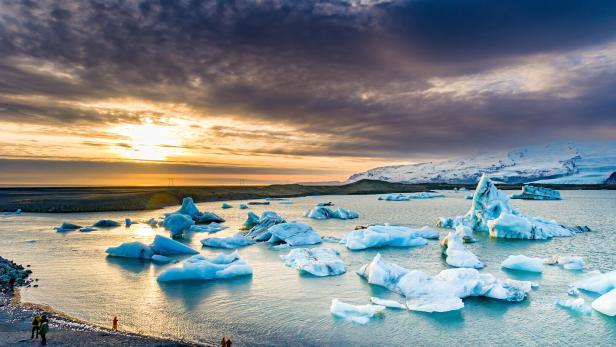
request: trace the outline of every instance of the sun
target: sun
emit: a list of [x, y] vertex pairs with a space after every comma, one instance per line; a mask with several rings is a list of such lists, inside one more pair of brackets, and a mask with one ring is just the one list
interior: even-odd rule
[[126, 125], [113, 129], [113, 132], [129, 139], [126, 143], [122, 143], [117, 147], [120, 155], [128, 159], [141, 160], [163, 160], [172, 155], [180, 154], [181, 150], [181, 140], [176, 128], [174, 126], [146, 123], [148, 124], [130, 125]]

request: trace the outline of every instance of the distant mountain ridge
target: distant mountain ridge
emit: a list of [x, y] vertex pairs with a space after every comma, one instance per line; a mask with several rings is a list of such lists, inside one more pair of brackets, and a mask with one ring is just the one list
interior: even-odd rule
[[352, 182], [364, 179], [380, 180], [389, 182], [406, 183], [476, 183], [484, 172], [493, 180], [504, 183], [528, 183], [532, 182], [554, 184], [601, 184], [606, 183], [611, 174], [616, 172], [616, 141], [608, 142], [558, 142], [547, 144], [516, 148], [512, 150], [478, 154], [466, 157], [461, 157], [443, 161], [404, 165], [379, 167], [350, 176], [347, 182]]

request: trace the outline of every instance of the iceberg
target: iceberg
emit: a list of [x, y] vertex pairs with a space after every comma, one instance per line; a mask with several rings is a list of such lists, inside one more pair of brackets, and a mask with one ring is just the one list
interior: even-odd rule
[[365, 265], [358, 271], [358, 275], [364, 278], [371, 284], [382, 286], [406, 297], [408, 310], [428, 312], [443, 312], [460, 309], [464, 307], [462, 299], [471, 296], [481, 296], [506, 301], [516, 302], [524, 300], [531, 289], [531, 285], [529, 281], [500, 280], [490, 274], [480, 273], [475, 269], [469, 268], [456, 268], [443, 270], [435, 276], [431, 276], [419, 270], [410, 270], [393, 263], [383, 260], [381, 255], [377, 254], [371, 262]]
[[247, 230], [250, 229], [259, 224], [260, 217], [256, 214], [253, 212], [248, 212], [246, 221], [243, 224], [243, 228]]
[[248, 209], [249, 207], [245, 204], [240, 204], [239, 207], [241, 209]]
[[611, 316], [616, 316], [616, 289], [612, 289], [612, 290], [601, 296], [595, 300], [594, 300], [592, 304], [592, 308], [606, 315]]
[[15, 215], [20, 215], [22, 213], [22, 209], [20, 207], [13, 212], [0, 212], [0, 215], [8, 216]]
[[173, 236], [181, 236], [184, 232], [190, 230], [188, 229], [196, 223], [187, 215], [181, 214], [175, 214], [170, 214], [166, 215], [163, 223], [165, 228], [170, 231]]
[[273, 226], [268, 229], [268, 233], [272, 235], [267, 241], [274, 244], [285, 243], [291, 246], [310, 245], [321, 243], [321, 238], [313, 229], [310, 225], [302, 222], [290, 222], [286, 223], [280, 223]]
[[270, 205], [270, 202], [268, 201], [252, 201], [247, 203], [249, 204], [247, 205]]
[[106, 253], [110, 256], [130, 258], [150, 259], [154, 253], [150, 246], [144, 244], [140, 242], [128, 242], [115, 247], [110, 247], [106, 249]]
[[383, 198], [379, 198], [379, 200], [392, 201], [408, 201], [411, 199], [410, 196], [403, 194], [399, 194], [401, 193], [397, 194], [389, 194]]
[[66, 222], [63, 223], [58, 227], [54, 229], [59, 232], [63, 232], [70, 231], [82, 228], [81, 226], [72, 223]]
[[559, 299], [556, 301], [556, 305], [565, 309], [567, 309], [581, 314], [590, 315], [592, 311], [592, 308], [586, 304], [583, 298], [579, 298], [575, 299], [569, 299], [563, 300]]
[[79, 229], [81, 233], [82, 232], [90, 232], [98, 230], [98, 229], [91, 227], [86, 227]]
[[346, 248], [353, 250], [360, 250], [370, 248], [391, 246], [392, 247], [407, 247], [422, 246], [427, 244], [427, 240], [423, 238], [424, 232], [401, 226], [372, 225], [364, 229], [354, 230], [346, 236]]
[[[275, 212], [271, 211], [264, 211], [261, 216], [254, 226], [243, 235], [246, 237], [252, 239], [256, 241], [266, 241], [271, 238], [271, 234], [268, 230], [273, 226], [282, 223], [286, 223], [286, 220], [279, 215]], [[249, 214], [249, 220], [251, 217], [249, 212]]]
[[337, 316], [346, 320], [361, 324], [365, 324], [369, 322], [370, 319], [381, 314], [385, 310], [385, 306], [373, 305], [369, 304], [365, 305], [354, 305], [343, 302], [337, 299], [333, 299], [331, 304], [330, 311], [333, 315]]
[[342, 208], [339, 208], [335, 211], [327, 207], [318, 206], [310, 210], [305, 212], [304, 215], [306, 217], [318, 220], [332, 219], [342, 219], [342, 220], [359, 218], [356, 212], [350, 210], [346, 210]]
[[583, 257], [579, 256], [553, 256], [546, 260], [546, 264], [553, 265], [559, 265], [568, 270], [583, 270], [585, 265]]
[[535, 186], [528, 185], [524, 185], [521, 194], [514, 194], [509, 197], [512, 199], [539, 200], [561, 200], [560, 192], [552, 189]]
[[221, 253], [213, 258], [207, 258], [202, 255], [196, 255], [186, 260], [178, 267], [173, 267], [163, 270], [158, 277], [158, 281], [162, 282], [192, 280], [204, 280], [221, 279], [252, 274], [252, 268], [249, 264], [242, 260], [237, 252], [229, 254]]
[[156, 235], [153, 242], [150, 247], [154, 253], [166, 256], [172, 255], [187, 254], [196, 254], [199, 252], [179, 242], [166, 237], [160, 235]]
[[391, 201], [408, 201], [414, 199], [429, 199], [433, 198], [446, 197], [444, 196], [446, 195], [438, 193], [422, 192], [414, 195], [400, 194], [402, 193], [393, 194], [389, 194], [383, 198], [381, 197], [380, 196], [379, 200]]
[[616, 271], [606, 272], [608, 273], [602, 273], [599, 271], [588, 272], [584, 278], [571, 284], [571, 287], [601, 294], [604, 294], [616, 288]]
[[227, 209], [232, 208], [232, 205], [229, 204], [225, 202], [221, 205], [222, 210], [223, 209]]
[[156, 218], [152, 218], [150, 219], [145, 223], [153, 227], [158, 227], [159, 222]]
[[105, 228], [116, 227], [120, 226], [120, 223], [116, 221], [105, 219], [98, 221], [91, 226], [96, 227], [100, 227]]
[[241, 234], [237, 234], [231, 237], [221, 238], [207, 238], [200, 241], [204, 247], [222, 248], [231, 249], [243, 247], [257, 243], [253, 240], [243, 237]]
[[513, 270], [532, 272], [540, 273], [543, 272], [543, 265], [546, 259], [540, 258], [535, 258], [529, 257], [522, 255], [510, 255], [506, 260], [501, 263], [501, 267]]
[[291, 250], [288, 255], [282, 255], [281, 258], [285, 263], [286, 266], [294, 268], [302, 272], [306, 272], [321, 277], [339, 275], [346, 272], [346, 268], [344, 263], [339, 257], [339, 253], [336, 249], [322, 248], [299, 248]]
[[570, 296], [576, 296], [580, 295], [580, 293], [578, 289], [573, 287], [571, 287], [567, 290], [567, 294]]
[[215, 222], [205, 225], [194, 225], [190, 226], [189, 231], [192, 232], [200, 232], [215, 233], [217, 232], [228, 228], [227, 226], [221, 225]]
[[316, 206], [321, 207], [332, 206], [336, 205], [332, 202], [321, 202], [316, 205]]
[[474, 194], [469, 194], [464, 197], [468, 200], [472, 200], [474, 198]]
[[456, 232], [451, 232], [440, 242], [443, 248], [443, 252], [446, 256], [446, 262], [451, 266], [462, 268], [471, 268], [480, 269], [486, 266], [479, 260], [477, 256], [470, 251], [463, 245], [464, 241], [463, 228], [457, 228]]
[[453, 191], [457, 193], [458, 192], [465, 192], [469, 191], [468, 189], [464, 187], [459, 187], [461, 188], [456, 188], [452, 189], [455, 190]]
[[402, 309], [406, 309], [406, 305], [398, 302], [394, 300], [388, 300], [376, 297], [371, 297], [371, 303], [377, 305], [383, 306], [389, 308]]
[[439, 219], [438, 226], [445, 228], [454, 228], [460, 225], [465, 226], [474, 231], [489, 233], [490, 237], [503, 238], [532, 239], [547, 239], [553, 237], [563, 237], [572, 236], [578, 232], [588, 231], [588, 227], [567, 227], [540, 217], [533, 217], [525, 215], [510, 207], [508, 199], [493, 183], [487, 176], [483, 175], [478, 183], [471, 207], [467, 214], [461, 216]]
[[152, 261], [160, 263], [168, 263], [172, 261], [172, 259], [166, 256], [160, 255], [158, 254], [154, 254], [151, 258]]
[[279, 202], [279, 204], [288, 205], [295, 204], [291, 201], [283, 201]]
[[199, 211], [191, 197], [185, 197], [182, 202], [181, 208], [174, 212], [165, 215], [179, 214], [188, 216], [197, 223], [202, 224], [207, 224], [212, 222], [221, 223], [225, 222], [225, 220], [213, 213], [209, 212], [203, 212]]

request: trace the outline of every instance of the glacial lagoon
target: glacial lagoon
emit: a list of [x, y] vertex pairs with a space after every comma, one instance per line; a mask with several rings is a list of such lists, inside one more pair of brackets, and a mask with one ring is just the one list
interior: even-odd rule
[[[512, 253], [541, 258], [556, 255], [579, 255], [585, 258], [586, 270], [612, 271], [616, 269], [616, 191], [561, 191], [563, 200], [555, 201], [510, 200], [511, 205], [526, 214], [545, 217], [569, 225], [587, 225], [594, 231], [569, 238], [556, 238], [544, 241], [490, 239], [485, 235], [474, 233], [478, 242], [465, 245], [488, 266], [480, 271], [502, 278], [533, 281], [539, 284], [523, 302], [513, 303], [483, 298], [466, 298], [462, 310], [443, 313], [425, 313], [402, 310], [386, 310], [384, 316], [361, 325], [334, 317], [329, 310], [333, 298], [354, 304], [368, 304], [372, 296], [404, 302], [402, 297], [381, 287], [370, 285], [354, 272], [380, 252], [386, 260], [433, 275], [448, 267], [436, 240], [423, 247], [370, 249], [350, 252], [341, 244], [328, 243], [318, 246], [338, 249], [347, 267], [346, 274], [322, 278], [304, 274], [285, 266], [280, 256], [289, 252], [261, 243], [239, 249], [240, 256], [253, 266], [254, 275], [223, 280], [159, 283], [156, 275], [173, 264], [158, 264], [147, 261], [107, 257], [105, 248], [127, 242], [140, 241], [147, 244], [158, 234], [168, 236], [164, 228], [153, 228], [144, 223], [86, 232], [57, 232], [53, 229], [66, 221], [86, 226], [102, 219], [122, 221], [127, 217], [142, 222], [176, 210], [177, 206], [160, 210], [98, 213], [50, 214], [26, 213], [14, 216], [0, 216], [0, 254], [19, 263], [30, 264], [39, 287], [21, 289], [21, 301], [48, 305], [71, 316], [97, 324], [109, 326], [113, 317], [118, 315], [121, 329], [145, 334], [215, 344], [224, 336], [230, 336], [237, 345], [311, 346], [378, 345], [407, 346], [450, 346], [454, 345], [517, 346], [553, 345], [566, 346], [609, 346], [616, 342], [616, 319], [594, 311], [589, 315], [578, 314], [555, 306], [556, 299], [567, 299], [567, 285], [581, 278], [583, 272], [566, 270], [557, 266], [546, 266], [542, 274], [500, 269], [500, 263]], [[378, 195], [305, 197], [289, 199], [293, 204], [250, 205], [250, 209], [242, 210], [238, 206], [249, 201], [229, 201], [233, 208], [221, 209], [222, 202], [196, 204], [200, 210], [212, 211], [226, 219], [226, 229], [215, 234], [195, 233], [188, 235], [183, 242], [207, 256], [213, 256], [221, 250], [201, 247], [200, 240], [207, 237], [225, 237], [235, 234], [246, 218], [247, 212], [276, 211], [289, 221], [302, 221], [310, 224], [322, 236], [340, 237], [353, 230], [355, 226], [376, 223], [390, 223], [415, 227], [434, 226], [439, 218], [464, 214], [471, 206], [464, 193], [445, 192], [445, 198], [404, 201], [378, 201]], [[359, 212], [359, 219], [314, 221], [303, 216], [304, 211], [323, 201], [332, 201], [339, 207]], [[599, 295], [582, 292], [581, 296], [589, 303]], [[443, 237], [448, 230], [438, 229]]]

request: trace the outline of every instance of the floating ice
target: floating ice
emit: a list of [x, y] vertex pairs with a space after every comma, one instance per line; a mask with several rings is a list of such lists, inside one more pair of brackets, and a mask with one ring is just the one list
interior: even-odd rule
[[388, 300], [376, 297], [371, 297], [371, 303], [377, 305], [384, 306], [388, 308], [405, 309], [406, 309], [406, 305], [398, 302], [394, 300]]
[[81, 233], [82, 232], [90, 232], [95, 231], [98, 229], [91, 227], [86, 227], [79, 229]]
[[543, 265], [546, 259], [540, 258], [535, 258], [529, 257], [522, 255], [510, 255], [506, 260], [501, 263], [501, 267], [513, 270], [518, 270], [523, 271], [540, 273], [543, 272]]
[[232, 208], [232, 205], [229, 204], [225, 202], [221, 205], [222, 210], [223, 209], [227, 209]]
[[245, 204], [240, 204], [239, 207], [241, 209], [248, 209], [249, 207]]
[[570, 287], [567, 292], [568, 295], [571, 296], [578, 296], [580, 293], [578, 289], [574, 287]]
[[254, 244], [255, 242], [254, 240], [248, 239], [244, 237], [240, 234], [237, 234], [231, 237], [221, 238], [207, 238], [200, 241], [205, 247], [224, 248], [231, 249], [243, 247]]
[[474, 194], [469, 194], [464, 197], [468, 200], [472, 200], [474, 198]]
[[380, 200], [391, 201], [408, 201], [411, 199], [410, 196], [403, 194], [389, 194], [384, 198], [380, 198]]
[[125, 225], [126, 227], [130, 227], [133, 223], [133, 221], [129, 218], [125, 218]]
[[152, 244], [151, 245], [152, 250], [157, 254], [168, 256], [168, 255], [189, 254], [197, 254], [198, 252], [190, 247], [179, 242], [166, 237], [160, 235], [156, 235]]
[[158, 281], [163, 282], [189, 280], [206, 280], [227, 278], [252, 274], [252, 268], [249, 264], [242, 260], [237, 252], [229, 254], [221, 253], [213, 258], [207, 258], [202, 255], [196, 255], [186, 260], [178, 267], [173, 267], [163, 270], [158, 277]]
[[244, 229], [250, 229], [259, 224], [259, 220], [260, 218], [258, 215], [251, 211], [252, 212], [248, 212], [246, 221], [243, 224]]
[[247, 203], [249, 204], [247, 205], [270, 205], [270, 202], [268, 201], [252, 201]]
[[321, 202], [316, 205], [317, 206], [324, 207], [328, 206], [332, 206], [336, 205], [332, 202]]
[[380, 196], [379, 200], [391, 201], [408, 201], [414, 199], [428, 199], [441, 197], [445, 197], [445, 195], [437, 193], [422, 192], [414, 195], [400, 194], [402, 193], [393, 194], [389, 194], [383, 198], [381, 197]]
[[[254, 225], [243, 235], [246, 237], [258, 241], [266, 241], [271, 238], [271, 234], [269, 231], [270, 227], [282, 223], [286, 223], [286, 220], [279, 215], [275, 212], [271, 211], [265, 211]], [[255, 221], [250, 218], [254, 218], [249, 211], [249, 220], [253, 222]]]
[[200, 232], [215, 233], [217, 232], [228, 228], [227, 226], [221, 225], [215, 222], [205, 225], [194, 225], [190, 226], [189, 231], [192, 232]]
[[172, 261], [172, 259], [166, 256], [161, 255], [157, 254], [154, 254], [151, 258], [152, 261], [162, 263], [167, 263]]
[[279, 203], [279, 204], [288, 205], [290, 205], [294, 203], [291, 201], [282, 201], [280, 202]]
[[269, 228], [267, 232], [271, 234], [271, 236], [267, 241], [274, 244], [281, 243], [286, 243], [291, 246], [310, 245], [321, 243], [321, 238], [313, 229], [310, 225], [302, 222], [290, 222], [288, 223], [283, 223], [277, 224]]
[[345, 264], [339, 257], [339, 253], [336, 249], [320, 248], [298, 248], [292, 250], [286, 255], [282, 255], [281, 258], [287, 266], [294, 268], [302, 272], [307, 272], [316, 276], [330, 276], [342, 274], [346, 272]]
[[318, 206], [310, 210], [305, 212], [304, 215], [306, 217], [319, 220], [323, 220], [332, 218], [335, 219], [342, 219], [342, 220], [359, 218], [356, 212], [350, 210], [346, 210], [342, 208], [339, 208], [335, 211], [327, 207]]
[[67, 222], [63, 222], [62, 225], [54, 229], [59, 232], [63, 232], [75, 230], [81, 228], [81, 226], [71, 223]]
[[209, 212], [200, 212], [194, 203], [193, 199], [190, 197], [185, 197], [182, 202], [180, 209], [173, 213], [166, 215], [176, 214], [180, 214], [189, 216], [193, 220], [197, 223], [202, 224], [207, 224], [212, 222], [221, 223], [225, 222], [225, 220], [213, 213]]
[[464, 187], [459, 187], [461, 188], [456, 188], [452, 189], [455, 190], [453, 191], [457, 193], [458, 192], [465, 192], [469, 191], [468, 189]]
[[556, 301], [556, 305], [563, 308], [579, 313], [587, 315], [590, 315], [592, 311], [592, 308], [586, 304], [583, 298], [579, 298], [575, 299], [567, 299], [565, 300], [559, 299]]
[[359, 250], [368, 248], [392, 246], [393, 247], [407, 247], [422, 246], [427, 244], [427, 240], [421, 236], [427, 231], [415, 230], [407, 227], [399, 226], [374, 225], [366, 228], [355, 230], [346, 235], [346, 247], [352, 250]]
[[154, 253], [150, 246], [144, 244], [140, 242], [127, 242], [129, 243], [124, 243], [116, 247], [111, 247], [107, 248], [106, 252], [110, 256], [122, 257], [129, 258], [133, 258], [150, 259]]
[[601, 296], [595, 300], [592, 304], [592, 308], [606, 315], [611, 316], [616, 316], [616, 289], [612, 289], [612, 290]]
[[429, 312], [444, 312], [464, 308], [463, 298], [470, 296], [482, 296], [507, 301], [523, 301], [531, 289], [531, 285], [529, 281], [500, 280], [490, 274], [480, 273], [475, 269], [467, 268], [457, 268], [444, 270], [433, 277], [419, 270], [410, 270], [384, 260], [378, 253], [370, 263], [365, 265], [357, 272], [362, 277], [367, 279], [369, 283], [382, 286], [408, 298], [406, 303], [409, 310]]
[[480, 269], [486, 267], [475, 254], [474, 254], [463, 245], [464, 239], [463, 240], [464, 234], [463, 228], [457, 228], [456, 232], [451, 232], [442, 240], [441, 244], [443, 247], [443, 252], [446, 256], [446, 262], [451, 266], [463, 268], [473, 268]]
[[540, 217], [527, 216], [510, 207], [508, 199], [492, 182], [487, 176], [483, 175], [479, 182], [473, 199], [471, 208], [466, 215], [449, 218], [441, 218], [438, 223], [441, 228], [453, 228], [460, 225], [470, 227], [473, 231], [488, 232], [491, 237], [504, 238], [533, 239], [547, 239], [553, 237], [573, 236], [576, 232], [588, 231], [588, 227], [566, 227]]
[[354, 305], [343, 302], [337, 299], [333, 299], [330, 309], [331, 313], [337, 316], [350, 321], [361, 324], [365, 324], [369, 322], [370, 319], [381, 314], [385, 310], [385, 306], [373, 305], [370, 304], [366, 305]]
[[604, 294], [616, 288], [616, 271], [606, 272], [608, 273], [602, 273], [599, 271], [593, 271], [585, 275], [584, 278], [571, 284], [570, 286], [576, 288], [600, 294]]
[[196, 223], [187, 215], [174, 213], [176, 214], [170, 214], [166, 215], [163, 223], [165, 228], [170, 231], [173, 236], [178, 236], [182, 235], [186, 231], [188, 231], [190, 227]]
[[108, 228], [112, 227], [116, 227], [120, 226], [120, 223], [116, 221], [105, 219], [98, 221], [91, 226], [95, 227]]
[[546, 260], [546, 264], [553, 265], [559, 265], [568, 270], [583, 270], [585, 265], [583, 257], [579, 256], [553, 256]]
[[521, 194], [515, 194], [511, 195], [511, 199], [539, 200], [561, 200], [560, 192], [552, 189], [534, 186], [528, 185], [524, 185]]
[[12, 212], [0, 212], [0, 215], [10, 216], [13, 215], [20, 215], [22, 211], [22, 209], [18, 208], [16, 211]]
[[159, 222], [156, 218], [152, 218], [150, 219], [145, 223], [148, 224], [153, 227], [157, 227], [159, 223]]

